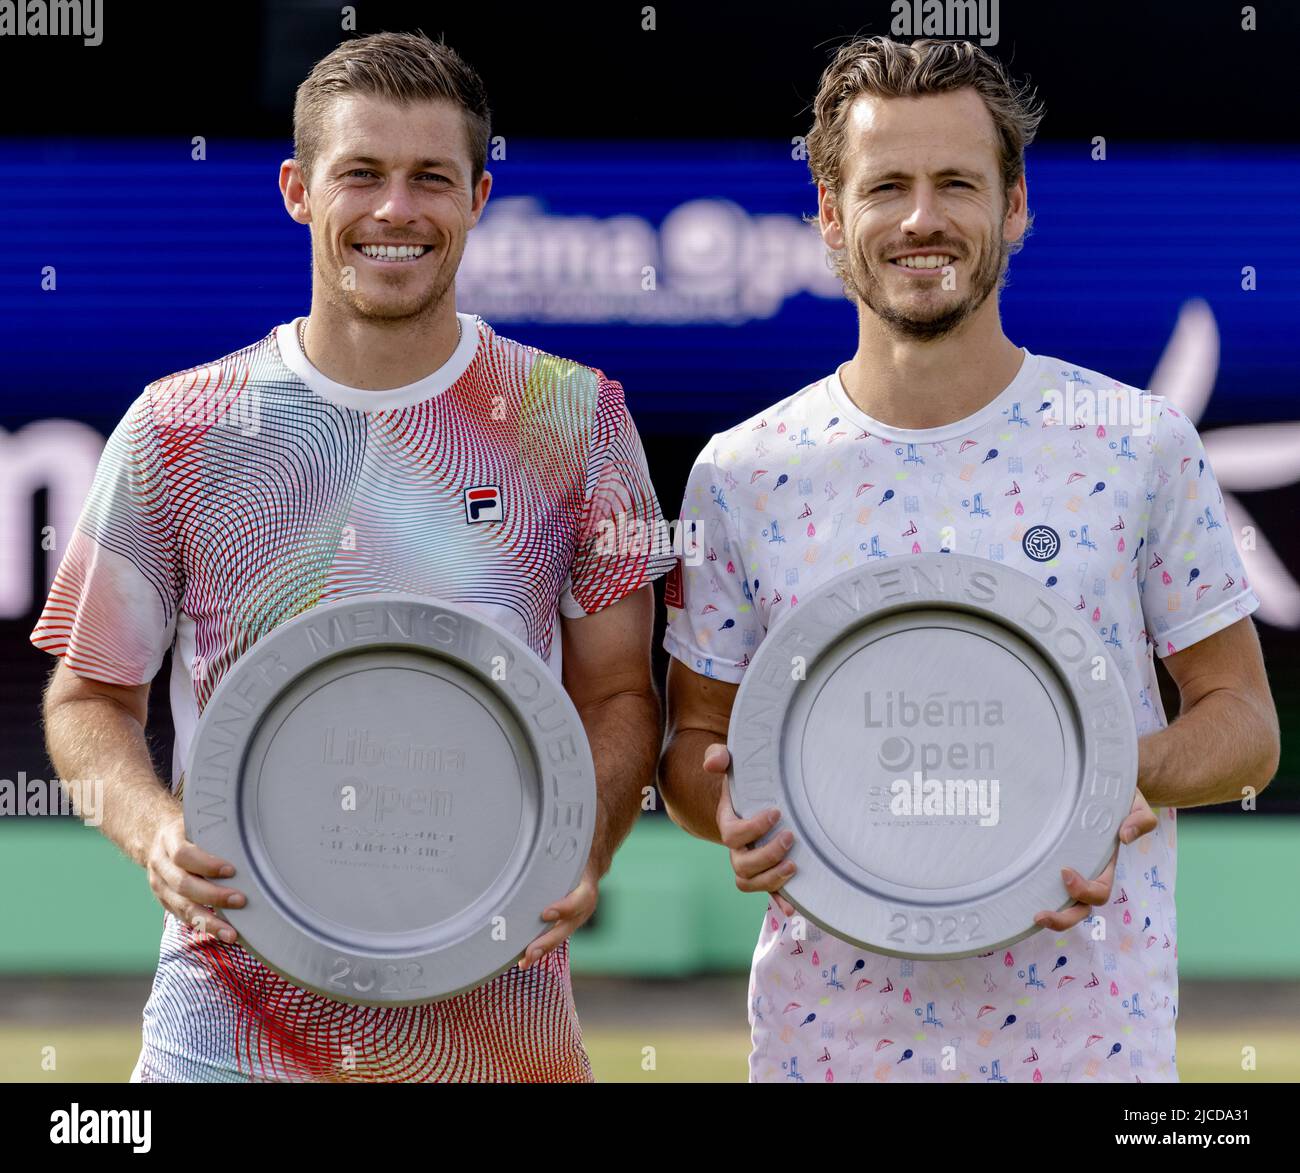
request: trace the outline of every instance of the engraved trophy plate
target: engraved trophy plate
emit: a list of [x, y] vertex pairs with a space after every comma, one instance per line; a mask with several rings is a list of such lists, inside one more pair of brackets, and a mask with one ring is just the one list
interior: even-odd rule
[[497, 625], [445, 600], [387, 593], [357, 596], [313, 608], [269, 632], [224, 675], [203, 713], [191, 749], [183, 795], [187, 834], [198, 845], [235, 865], [231, 884], [247, 894], [246, 908], [223, 910], [251, 953], [296, 984], [342, 1001], [374, 1005], [406, 1005], [432, 1001], [475, 987], [511, 966], [546, 925], [540, 913], [576, 887], [590, 851], [596, 800], [595, 768], [581, 718], [558, 680], [531, 648]]
[[1135, 795], [1138, 759], [1135, 721], [1121, 672], [1083, 616], [1028, 575], [992, 561], [954, 553], [893, 557], [837, 576], [806, 596], [761, 642], [737, 692], [728, 737], [731, 801], [742, 818], [775, 806], [783, 817], [761, 842], [790, 828], [796, 840], [788, 856], [798, 868], [782, 892], [806, 917], [835, 935], [880, 953], [910, 958], [960, 958], [997, 950], [1038, 930], [1033, 915], [1072, 904], [1059, 872], [1066, 865], [1090, 879], [1104, 870]]

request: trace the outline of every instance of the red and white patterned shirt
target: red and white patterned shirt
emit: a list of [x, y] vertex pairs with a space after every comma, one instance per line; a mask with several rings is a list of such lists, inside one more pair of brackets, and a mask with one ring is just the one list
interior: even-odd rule
[[[521, 638], [561, 677], [559, 619], [597, 612], [669, 571], [674, 560], [652, 548], [614, 553], [599, 541], [601, 522], [622, 514], [654, 531], [662, 520], [639, 437], [618, 384], [595, 370], [498, 336], [482, 319], [461, 313], [462, 341], [443, 367], [408, 387], [373, 392], [338, 385], [309, 364], [298, 345], [295, 321], [224, 359], [152, 382], [134, 402], [106, 444], [94, 483], [31, 640], [85, 677], [125, 686], [149, 682], [172, 649], [171, 701], [176, 737], [171, 783], [175, 792], [201, 711], [225, 672], [261, 638], [287, 620], [321, 603], [380, 590], [436, 596], [478, 612]], [[154, 987], [144, 1012], [144, 1045], [133, 1080], [524, 1081], [591, 1079], [571, 993], [567, 944], [524, 973], [515, 967], [474, 990], [443, 1002], [402, 1008], [355, 1007], [301, 989], [266, 968], [240, 946], [205, 940], [167, 913]], [[488, 524], [471, 520], [470, 489], [494, 488]]]

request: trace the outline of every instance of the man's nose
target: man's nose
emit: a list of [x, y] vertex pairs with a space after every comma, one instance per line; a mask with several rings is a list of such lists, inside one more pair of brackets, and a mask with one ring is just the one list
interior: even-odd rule
[[415, 219], [417, 215], [415, 201], [404, 181], [394, 180], [389, 181], [384, 190], [382, 200], [373, 213], [377, 219], [393, 222], [409, 222]]
[[946, 220], [939, 206], [936, 194], [933, 189], [925, 185], [919, 185], [914, 190], [911, 209], [901, 224], [902, 230], [908, 234], [926, 237], [942, 230], [945, 226]]

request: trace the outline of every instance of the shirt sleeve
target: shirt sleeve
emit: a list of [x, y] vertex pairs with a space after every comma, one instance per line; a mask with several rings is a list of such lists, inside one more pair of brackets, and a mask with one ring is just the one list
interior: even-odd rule
[[673, 565], [672, 539], [655, 494], [640, 437], [626, 406], [622, 385], [597, 372], [599, 382], [591, 455], [588, 464], [585, 507], [571, 567], [559, 599], [559, 612], [570, 619], [598, 612], [669, 572]]
[[1203, 443], [1193, 424], [1161, 396], [1150, 396], [1153, 459], [1147, 486], [1148, 515], [1139, 573], [1144, 620], [1157, 655], [1164, 658], [1219, 631], [1256, 610], [1261, 603], [1249, 583], [1235, 543], [1234, 531]]
[[681, 515], [688, 532], [684, 538], [682, 555], [664, 588], [668, 620], [663, 647], [696, 673], [738, 684], [765, 631], [753, 603], [746, 562], [728, 498], [734, 487], [719, 462], [721, 450], [715, 436], [697, 458], [688, 479]]
[[59, 657], [78, 675], [116, 685], [131, 686], [152, 681], [173, 641], [182, 589], [173, 514], [166, 490], [163, 465], [146, 390], [139, 396], [111, 434], [102, 453], [90, 491], [60, 564], [39, 620], [28, 638], [34, 645]]

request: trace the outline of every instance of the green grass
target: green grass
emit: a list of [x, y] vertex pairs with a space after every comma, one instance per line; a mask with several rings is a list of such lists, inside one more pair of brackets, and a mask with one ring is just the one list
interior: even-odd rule
[[[748, 1031], [740, 1029], [689, 1032], [648, 1028], [585, 1030], [584, 1037], [598, 1081], [607, 1082], [744, 1082], [747, 1077]], [[139, 1028], [78, 1026], [49, 1028], [0, 1026], [0, 1082], [126, 1082], [139, 1052]], [[1300, 1030], [1245, 1026], [1241, 1027], [1179, 1031], [1178, 1060], [1183, 1082], [1300, 1082]], [[1256, 1047], [1256, 1071], [1242, 1071], [1242, 1047]], [[54, 1070], [43, 1068], [51, 1046]]]

